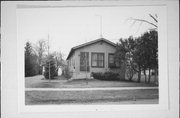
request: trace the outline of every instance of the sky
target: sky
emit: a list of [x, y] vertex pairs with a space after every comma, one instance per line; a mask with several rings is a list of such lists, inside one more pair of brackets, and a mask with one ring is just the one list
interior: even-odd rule
[[141, 35], [150, 28], [154, 28], [150, 25], [145, 23], [136, 22], [133, 26], [133, 21], [127, 19], [133, 18], [144, 19], [153, 22], [152, 18], [150, 18], [149, 14], [158, 14], [158, 7], [146, 6], [122, 6], [118, 7], [71, 7], [65, 8], [67, 7], [59, 8], [35, 8], [17, 9], [17, 19], [18, 37], [22, 41], [27, 42], [25, 41], [29, 41], [33, 44], [36, 44], [37, 41], [42, 39], [47, 41], [49, 36], [50, 52], [55, 51], [61, 51], [65, 56], [66, 59], [71, 48], [78, 45], [100, 38], [102, 33], [102, 37], [116, 43], [118, 42], [120, 38], [127, 38], [130, 36], [136, 37]]

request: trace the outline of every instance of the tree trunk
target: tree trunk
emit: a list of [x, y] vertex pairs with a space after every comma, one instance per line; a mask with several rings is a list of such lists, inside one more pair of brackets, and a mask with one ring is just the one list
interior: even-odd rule
[[147, 83], [147, 81], [146, 70], [144, 68], [144, 73], [145, 79], [145, 83]]
[[148, 83], [150, 83], [151, 75], [151, 69], [149, 67], [149, 74]]
[[139, 68], [138, 75], [138, 82], [142, 81], [141, 80], [141, 68]]
[[134, 74], [132, 68], [130, 71], [130, 76], [129, 80], [132, 81], [133, 75]]
[[155, 70], [154, 75], [154, 83], [157, 84], [157, 68], [153, 69]]
[[132, 81], [133, 76], [134, 72], [133, 74], [133, 69], [130, 67], [128, 67], [126, 73], [126, 75], [129, 81]]

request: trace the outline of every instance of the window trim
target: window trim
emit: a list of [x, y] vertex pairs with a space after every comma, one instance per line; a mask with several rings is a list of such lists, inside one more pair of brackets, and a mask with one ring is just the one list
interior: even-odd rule
[[[105, 53], [101, 52], [91, 52], [91, 67], [94, 68], [104, 68], [105, 66]], [[97, 66], [93, 66], [92, 61], [93, 63], [93, 54], [98, 54], [96, 55], [101, 54], [103, 55], [103, 66], [99, 66], [98, 61], [97, 62]], [[97, 57], [98, 59], [98, 56]]]

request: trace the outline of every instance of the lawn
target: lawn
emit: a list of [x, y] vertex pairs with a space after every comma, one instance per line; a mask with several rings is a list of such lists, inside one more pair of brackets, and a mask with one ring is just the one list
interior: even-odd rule
[[158, 89], [155, 89], [151, 90], [120, 90], [122, 91], [117, 90], [101, 91], [102, 90], [83, 91], [26, 91], [25, 94], [25, 104], [28, 105], [37, 105], [60, 104], [138, 104], [149, 104], [147, 103], [153, 104], [157, 104], [158, 102]]
[[[58, 91], [53, 91], [49, 90], [47, 91], [43, 90], [39, 91], [38, 90], [34, 91], [26, 91], [25, 94], [25, 105], [29, 105], [60, 104], [143, 104], [154, 103], [152, 104], [158, 103], [158, 89], [147, 89], [115, 90], [96, 90], [98, 89], [93, 90], [73, 91], [62, 91], [61, 89]], [[92, 79], [88, 79], [68, 80], [62, 76], [58, 77], [54, 80], [48, 81], [50, 80], [45, 80], [43, 76], [39, 75], [40, 76], [26, 77], [25, 80], [25, 87], [28, 88], [94, 88], [125, 87], [145, 87], [156, 86], [153, 84], [139, 83], [135, 82], [117, 81], [107, 81]]]
[[89, 80], [84, 79], [72, 80], [68, 80], [62, 76], [61, 76], [54, 80], [51, 80], [49, 83], [49, 80], [45, 80], [43, 76], [41, 75], [37, 75], [39, 76], [27, 77], [25, 79], [25, 87], [28, 88], [88, 88], [105, 87], [142, 87], [157, 86], [153, 84], [140, 83], [134, 82], [118, 81], [107, 81], [92, 79], [87, 79]]

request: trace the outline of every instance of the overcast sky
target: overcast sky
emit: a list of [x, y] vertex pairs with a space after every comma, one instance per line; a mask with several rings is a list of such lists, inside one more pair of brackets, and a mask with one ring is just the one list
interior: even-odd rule
[[17, 17], [18, 37], [25, 42], [28, 41], [32, 42], [34, 44], [41, 39], [47, 40], [49, 33], [50, 41], [50, 51], [60, 51], [64, 53], [66, 58], [71, 48], [80, 44], [100, 38], [101, 31], [100, 28], [100, 15], [102, 18], [102, 33], [103, 37], [115, 43], [121, 38], [126, 38], [132, 35], [135, 37], [139, 36], [153, 26], [144, 23], [142, 24], [138, 23], [138, 22], [133, 25], [133, 21], [126, 19], [133, 18], [145, 19], [153, 22], [153, 20], [149, 17], [149, 13], [153, 14], [153, 15], [158, 13], [158, 7], [146, 6], [134, 6], [132, 7], [90, 7], [56, 8], [41, 8], [17, 9]]

